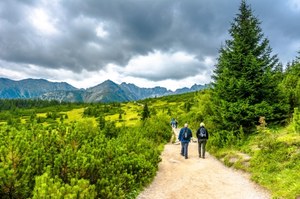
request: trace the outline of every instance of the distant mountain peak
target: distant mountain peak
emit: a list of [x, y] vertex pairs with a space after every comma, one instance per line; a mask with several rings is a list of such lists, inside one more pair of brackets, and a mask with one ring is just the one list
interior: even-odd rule
[[65, 82], [53, 82], [43, 79], [25, 79], [17, 81], [11, 80], [7, 78], [0, 78], [0, 99], [15, 99], [22, 98], [27, 99], [38, 98], [46, 100], [52, 100], [76, 102], [118, 102], [138, 100], [141, 99], [157, 97], [188, 92], [193, 92], [198, 90], [205, 89], [209, 85], [199, 85], [195, 84], [190, 88], [186, 87], [172, 91], [160, 86], [157, 86], [153, 88], [141, 88], [132, 83], [127, 83], [125, 82], [118, 84], [109, 79], [93, 87], [85, 89], [78, 89]]
[[113, 83], [111, 84], [116, 84], [116, 83], [109, 79], [108, 79], [104, 81], [100, 84]]

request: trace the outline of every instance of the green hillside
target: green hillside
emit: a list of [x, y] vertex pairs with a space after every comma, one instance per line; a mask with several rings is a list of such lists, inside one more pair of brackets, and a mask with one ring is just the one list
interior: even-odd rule
[[[194, 133], [198, 127], [200, 122], [204, 121], [210, 133], [210, 138], [207, 146], [210, 153], [214, 155], [226, 164], [251, 173], [253, 180], [272, 191], [274, 197], [293, 198], [300, 190], [299, 176], [300, 154], [299, 112], [295, 111], [291, 120], [283, 125], [275, 123], [268, 124], [266, 120], [257, 121], [256, 130], [249, 134], [244, 132], [242, 127], [236, 131], [230, 131], [218, 130], [213, 120], [212, 89], [204, 91], [144, 100], [135, 102], [104, 104], [49, 104], [45, 100], [44, 105], [36, 105], [31, 101], [22, 100], [22, 103], [12, 100], [1, 101], [2, 105], [10, 104], [14, 109], [1, 110], [1, 168], [1, 196], [7, 196], [11, 194], [18, 198], [33, 197], [37, 198], [44, 195], [40, 194], [71, 195], [76, 190], [81, 195], [90, 194], [89, 197], [128, 198], [136, 196], [141, 188], [151, 182], [156, 172], [159, 161], [159, 155], [164, 144], [170, 140], [172, 134], [169, 124], [171, 118], [176, 118], [179, 122], [179, 128], [187, 121]], [[150, 117], [144, 121], [140, 120], [145, 103], [149, 106]], [[119, 173], [113, 179], [109, 173]], [[144, 175], [145, 170], [150, 172]], [[132, 161], [132, 156], [137, 158]], [[24, 183], [29, 185], [24, 188]]]

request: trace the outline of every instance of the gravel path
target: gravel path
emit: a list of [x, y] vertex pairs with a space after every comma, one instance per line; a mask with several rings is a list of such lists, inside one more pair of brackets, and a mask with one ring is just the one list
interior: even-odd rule
[[[267, 191], [250, 181], [248, 175], [244, 173], [227, 167], [212, 156], [207, 153], [206, 155], [206, 159], [202, 159], [198, 158], [197, 143], [192, 141], [189, 145], [189, 158], [185, 159], [179, 154], [181, 146], [179, 142], [166, 145], [162, 154], [162, 160], [159, 165], [159, 169], [154, 180], [136, 199], [220, 199], [267, 199], [271, 198], [270, 194]], [[175, 130], [177, 135], [179, 129]]]

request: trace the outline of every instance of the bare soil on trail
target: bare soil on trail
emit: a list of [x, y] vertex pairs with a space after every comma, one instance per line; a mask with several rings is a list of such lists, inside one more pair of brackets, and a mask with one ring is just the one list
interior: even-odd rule
[[[208, 153], [206, 151], [206, 159], [199, 158], [198, 151], [198, 142], [190, 142], [188, 149], [188, 159], [186, 159], [180, 155], [181, 146], [179, 142], [166, 144], [164, 150], [161, 156], [162, 160], [159, 165], [159, 168], [156, 176], [153, 181], [136, 199], [218, 199], [267, 199], [271, 198], [270, 194], [265, 190], [254, 183], [249, 179], [249, 175], [243, 172], [232, 169], [225, 166], [219, 161]], [[174, 130], [177, 137], [179, 129]]]

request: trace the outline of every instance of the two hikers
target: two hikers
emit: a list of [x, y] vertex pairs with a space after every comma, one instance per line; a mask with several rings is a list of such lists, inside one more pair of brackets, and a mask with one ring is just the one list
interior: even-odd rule
[[206, 143], [208, 139], [208, 132], [206, 128], [205, 129], [205, 125], [202, 121], [200, 124], [200, 128], [197, 130], [196, 135], [198, 139], [198, 146], [199, 158], [201, 158], [201, 156], [204, 160], [205, 158], [205, 151]]
[[[180, 131], [178, 137], [178, 139], [181, 143], [181, 152], [180, 154], [185, 157], [186, 160], [188, 157], [188, 146], [190, 141], [192, 137], [192, 131], [188, 128], [188, 124], [186, 122], [184, 126]], [[205, 125], [202, 121], [200, 124], [200, 128], [197, 130], [196, 135], [198, 139], [198, 147], [199, 157], [204, 159], [205, 157], [205, 151], [206, 143], [208, 139], [208, 132], [206, 128], [205, 129]]]
[[177, 128], [178, 124], [178, 123], [177, 119], [172, 118], [170, 123], [172, 127], [173, 128]]
[[186, 158], [184, 159], [188, 159], [188, 146], [190, 141], [192, 137], [192, 131], [188, 128], [188, 124], [186, 122], [184, 126], [182, 129], [181, 128], [178, 138], [181, 143], [181, 152], [180, 154]]

